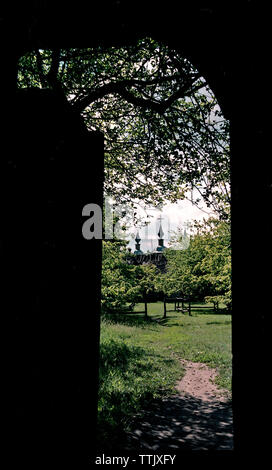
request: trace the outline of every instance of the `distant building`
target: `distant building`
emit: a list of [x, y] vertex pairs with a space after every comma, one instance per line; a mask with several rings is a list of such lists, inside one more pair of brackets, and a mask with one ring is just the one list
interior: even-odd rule
[[163, 238], [164, 234], [161, 223], [161, 217], [160, 222], [158, 233], [158, 244], [157, 248], [153, 252], [147, 253], [143, 253], [140, 247], [141, 237], [140, 239], [139, 231], [137, 231], [135, 239], [136, 244], [135, 245], [135, 250], [133, 255], [131, 254], [126, 258], [129, 264], [139, 265], [146, 264], [154, 264], [160, 271], [164, 272], [166, 267], [166, 262], [167, 262], [166, 258], [163, 253], [166, 247], [164, 245], [164, 240]]

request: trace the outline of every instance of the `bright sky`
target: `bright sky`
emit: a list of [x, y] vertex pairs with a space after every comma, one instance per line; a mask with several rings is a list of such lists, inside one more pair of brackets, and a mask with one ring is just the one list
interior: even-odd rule
[[150, 223], [147, 227], [135, 227], [129, 239], [130, 241], [129, 246], [134, 252], [135, 248], [134, 237], [138, 229], [141, 240], [141, 249], [143, 252], [155, 250], [158, 244], [158, 238], [157, 234], [159, 226], [159, 221], [158, 219], [161, 215], [162, 221], [161, 221], [164, 234], [164, 242], [165, 246], [168, 246], [171, 235], [179, 228], [186, 229], [188, 234], [189, 232], [188, 223], [215, 215], [205, 204], [203, 200], [200, 204], [201, 210], [195, 205], [193, 205], [188, 199], [191, 197], [189, 192], [188, 198], [177, 202], [176, 204], [171, 203], [164, 205], [161, 211], [153, 209], [147, 211], [148, 214], [153, 216]]

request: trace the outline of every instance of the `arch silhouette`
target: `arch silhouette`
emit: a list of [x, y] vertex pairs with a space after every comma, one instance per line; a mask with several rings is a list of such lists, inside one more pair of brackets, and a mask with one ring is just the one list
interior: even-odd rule
[[[236, 451], [245, 455], [249, 449], [263, 455], [270, 443], [262, 422], [269, 406], [268, 368], [269, 362], [267, 318], [270, 298], [270, 278], [262, 274], [265, 265], [272, 266], [269, 215], [271, 211], [271, 160], [268, 156], [269, 121], [265, 119], [267, 104], [265, 81], [265, 66], [268, 55], [268, 16], [263, 2], [192, 1], [180, 6], [178, 1], [169, 0], [163, 8], [153, 1], [148, 2], [138, 1], [134, 8], [126, 1], [98, 1], [87, 7], [85, 2], [78, 0], [74, 9], [66, 8], [66, 3], [47, 0], [14, 4], [5, 3], [1, 8], [1, 64], [2, 116], [1, 200], [5, 202], [2, 218], [4, 228], [2, 232], [1, 265], [4, 277], [3, 296], [7, 306], [4, 317], [7, 330], [6, 343], [9, 409], [12, 415], [9, 446], [12, 458], [21, 462], [28, 458], [61, 461], [68, 459], [88, 465], [88, 459], [96, 449], [92, 445], [91, 432], [95, 425], [96, 399], [90, 405], [89, 394], [97, 388], [98, 344], [98, 326], [92, 329], [88, 338], [94, 346], [91, 361], [84, 359], [79, 368], [65, 365], [66, 379], [71, 372], [70, 383], [80, 383], [78, 391], [65, 397], [65, 388], [60, 380], [56, 397], [63, 412], [51, 422], [44, 422], [48, 409], [45, 391], [36, 396], [33, 377], [40, 374], [39, 367], [30, 366], [28, 361], [36, 355], [37, 363], [38, 334], [43, 325], [30, 326], [29, 355], [20, 363], [18, 376], [14, 378], [12, 371], [22, 351], [14, 339], [14, 331], [21, 332], [16, 313], [20, 303], [13, 301], [16, 294], [28, 306], [32, 295], [25, 296], [22, 263], [23, 261], [30, 281], [35, 287], [35, 274], [27, 265], [28, 256], [20, 257], [22, 250], [27, 249], [34, 267], [35, 254], [30, 243], [19, 243], [20, 237], [15, 237], [11, 215], [14, 211], [14, 202], [20, 200], [23, 183], [30, 182], [24, 165], [19, 176], [20, 185], [14, 184], [12, 199], [4, 183], [10, 182], [10, 153], [19, 152], [25, 157], [29, 142], [22, 142], [12, 146], [22, 129], [22, 121], [17, 123], [16, 68], [18, 57], [35, 48], [59, 47], [63, 48], [96, 46], [101, 43], [119, 45], [147, 35], [165, 41], [183, 52], [206, 79], [214, 93], [226, 118], [230, 119], [231, 129], [233, 296], [233, 369], [234, 435]], [[70, 316], [67, 329], [75, 348], [83, 344], [87, 352], [89, 343], [82, 341], [82, 325], [78, 318]], [[71, 158], [69, 174], [71, 179], [76, 166], [78, 176], [76, 186], [80, 195], [74, 204], [80, 204], [85, 196], [81, 192], [85, 160], [76, 165], [71, 151], [66, 148]], [[35, 225], [29, 211], [27, 220], [23, 219], [25, 207], [17, 204], [16, 213], [25, 229], [23, 240], [27, 242], [27, 230]], [[67, 361], [63, 352], [67, 347], [67, 339], [63, 339], [60, 328], [55, 344], [58, 364]], [[99, 245], [92, 249], [92, 284], [98, 286], [99, 260]], [[254, 217], [260, 221], [262, 235], [261, 246], [252, 246], [251, 231]], [[83, 287], [77, 284], [72, 301], [80, 297], [82, 310], [90, 307], [90, 299]], [[90, 245], [82, 245], [73, 234], [74, 253], [81, 252], [81, 261], [90, 249]], [[52, 377], [47, 370], [47, 391], [55, 388], [58, 370], [56, 366]], [[102, 146], [94, 137], [92, 144], [94, 158], [98, 161]], [[62, 420], [68, 400], [71, 408], [72, 424]], [[94, 189], [93, 203], [100, 200], [101, 180]], [[21, 393], [25, 395], [27, 405], [15, 407]], [[83, 263], [80, 268], [82, 282], [90, 267]], [[22, 378], [25, 384], [25, 391], [14, 391]], [[47, 368], [55, 362], [52, 354], [48, 363], [44, 360]], [[23, 332], [27, 330], [29, 318], [26, 314]], [[49, 435], [53, 429], [55, 434], [54, 446]], [[91, 299], [93, 310], [97, 310], [99, 304]], [[88, 377], [91, 369], [94, 379], [92, 383]], [[70, 249], [66, 242], [60, 250]], [[63, 215], [69, 218], [70, 213], [67, 209]], [[84, 142], [82, 154], [87, 150]], [[10, 352], [10, 343], [14, 349]]]

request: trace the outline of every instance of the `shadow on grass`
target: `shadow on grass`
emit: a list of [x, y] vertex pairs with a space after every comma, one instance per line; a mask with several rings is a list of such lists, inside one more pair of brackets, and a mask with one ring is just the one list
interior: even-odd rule
[[169, 323], [175, 319], [182, 318], [181, 315], [172, 315], [168, 317], [164, 318], [163, 316], [153, 315], [147, 317], [129, 314], [130, 315], [124, 314], [109, 314], [102, 317], [105, 321], [108, 321], [113, 324], [117, 324], [134, 327], [144, 328], [148, 326], [149, 331], [158, 331], [149, 327], [154, 325], [166, 326], [170, 327], [175, 326], [181, 326], [180, 323]]
[[135, 421], [133, 427], [126, 437], [126, 442], [122, 442], [122, 448], [127, 450], [127, 452], [144, 453], [170, 453], [169, 450], [175, 453], [181, 451], [229, 451], [233, 450], [233, 428], [232, 407], [230, 402], [220, 402], [215, 399], [212, 403], [190, 396], [186, 397], [177, 395], [154, 402], [154, 405], [145, 410], [144, 416], [142, 416]]
[[135, 314], [118, 313], [110, 314], [104, 314], [102, 317], [103, 320], [108, 321], [113, 324], [120, 324], [128, 326], [144, 327], [144, 326], [152, 324], [156, 324], [157, 321], [159, 317], [149, 316], [145, 317], [144, 314], [135, 312]]
[[227, 309], [221, 309], [217, 311], [215, 311], [212, 307], [210, 308], [204, 308], [198, 307], [200, 308], [193, 308], [192, 313], [194, 315], [225, 315], [230, 314], [230, 311]]
[[169, 368], [175, 361], [147, 351], [143, 348], [127, 344], [116, 340], [111, 339], [100, 345], [100, 363], [99, 376], [100, 380], [99, 395], [98, 430], [98, 447], [105, 448], [109, 445], [117, 445], [120, 439], [125, 437], [126, 429], [132, 418], [143, 406], [145, 407], [154, 400], [154, 397], [159, 395], [163, 396], [170, 389], [161, 389], [153, 378], [160, 371], [163, 363]]
[[[172, 323], [175, 318], [181, 320], [186, 317], [193, 318], [199, 315], [225, 315], [229, 314], [229, 311], [223, 310], [219, 312], [214, 312], [213, 308], [209, 309], [203, 309], [199, 308], [199, 309], [192, 310], [192, 313], [189, 317], [188, 313], [179, 313], [175, 315], [172, 314], [164, 318], [163, 315], [148, 315], [147, 317], [142, 313], [134, 312], [136, 313], [118, 313], [106, 314], [102, 315], [102, 319], [111, 323], [114, 324], [126, 325], [127, 326], [144, 328], [148, 326], [150, 330], [150, 326], [158, 324], [162, 326], [166, 326], [170, 327], [175, 326], [183, 326], [179, 323]], [[222, 324], [222, 322], [215, 322], [217, 321], [208, 323], [209, 324]], [[225, 323], [226, 325], [231, 323], [231, 321], [226, 321]]]
[[181, 323], [168, 323], [170, 322], [176, 317], [170, 316], [172, 317], [161, 318], [163, 319], [158, 319], [157, 322], [160, 326], [172, 327], [173, 326], [182, 326]]
[[102, 371], [102, 375], [104, 375], [106, 370], [112, 367], [114, 368], [123, 369], [127, 367], [128, 363], [132, 360], [138, 359], [142, 357], [144, 353], [144, 349], [136, 346], [129, 346], [124, 343], [110, 339], [109, 341], [105, 342], [100, 345], [100, 371]]

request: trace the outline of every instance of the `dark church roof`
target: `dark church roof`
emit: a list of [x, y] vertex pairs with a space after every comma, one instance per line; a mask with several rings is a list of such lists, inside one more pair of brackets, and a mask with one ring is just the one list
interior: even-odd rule
[[130, 255], [127, 260], [131, 264], [137, 265], [146, 264], [150, 263], [156, 265], [161, 271], [165, 271], [166, 261], [166, 257], [162, 254], [165, 249], [164, 242], [163, 238], [164, 234], [161, 223], [161, 218], [160, 223], [158, 234], [158, 245], [155, 251], [148, 253], [143, 253], [140, 248], [140, 244], [141, 240], [138, 229], [135, 238], [135, 247], [134, 256]]
[[154, 264], [160, 271], [164, 272], [165, 270], [167, 261], [166, 258], [162, 252], [151, 252], [153, 253], [148, 253], [138, 254], [134, 255], [133, 260], [131, 264], [138, 265], [150, 264]]

